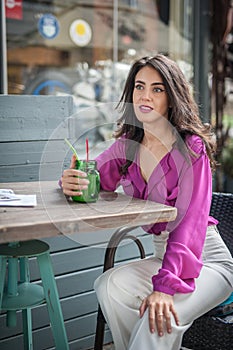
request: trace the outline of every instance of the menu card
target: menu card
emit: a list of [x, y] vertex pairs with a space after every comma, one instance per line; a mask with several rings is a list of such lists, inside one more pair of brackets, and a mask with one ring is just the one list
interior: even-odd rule
[[36, 195], [32, 194], [33, 195], [15, 194], [13, 190], [9, 189], [0, 189], [0, 206], [13, 206], [22, 207], [20, 206], [27, 207], [36, 206], [37, 204], [37, 202]]

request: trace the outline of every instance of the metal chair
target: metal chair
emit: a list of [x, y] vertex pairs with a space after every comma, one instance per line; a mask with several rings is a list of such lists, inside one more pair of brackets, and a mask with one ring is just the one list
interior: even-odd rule
[[[226, 350], [230, 349], [233, 343], [233, 324], [225, 324], [213, 318], [209, 312], [196, 320], [190, 328], [185, 334], [183, 338], [182, 346], [188, 347], [194, 350]], [[218, 228], [222, 237], [233, 255], [233, 194], [221, 193], [213, 192], [210, 214], [219, 221]], [[132, 228], [125, 228], [117, 230], [112, 236], [106, 249], [103, 272], [114, 266], [115, 253], [119, 244], [126, 239], [132, 239], [138, 246], [141, 258], [145, 258], [145, 254], [143, 246], [139, 239], [128, 233], [137, 227]], [[100, 307], [98, 309], [97, 321], [94, 350], [102, 350], [104, 338], [105, 320]]]
[[[115, 231], [111, 237], [106, 250], [105, 255], [103, 272], [113, 267], [114, 265], [116, 250], [120, 243], [124, 240], [129, 239], [135, 242], [139, 250], [141, 259], [145, 258], [145, 252], [143, 246], [141, 242], [138, 238], [133, 235], [130, 235], [129, 232], [137, 228], [138, 226], [134, 227], [126, 228], [121, 228]], [[95, 339], [94, 350], [102, 350], [103, 346], [104, 336], [105, 324], [106, 322], [101, 309], [99, 305], [98, 309], [97, 320], [96, 332]]]

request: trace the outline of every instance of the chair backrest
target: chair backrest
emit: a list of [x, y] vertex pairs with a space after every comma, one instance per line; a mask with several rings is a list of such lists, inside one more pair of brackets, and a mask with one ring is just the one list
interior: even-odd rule
[[229, 193], [222, 193], [214, 192], [212, 196], [212, 202], [211, 206], [210, 215], [217, 219], [219, 221], [218, 228], [221, 235], [223, 239], [231, 253], [233, 256], [233, 194]]

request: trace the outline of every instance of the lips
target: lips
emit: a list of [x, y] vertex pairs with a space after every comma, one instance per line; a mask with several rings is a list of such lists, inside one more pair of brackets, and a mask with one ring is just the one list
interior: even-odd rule
[[154, 109], [149, 106], [145, 105], [141, 105], [140, 104], [139, 109], [142, 113], [148, 113], [152, 111]]

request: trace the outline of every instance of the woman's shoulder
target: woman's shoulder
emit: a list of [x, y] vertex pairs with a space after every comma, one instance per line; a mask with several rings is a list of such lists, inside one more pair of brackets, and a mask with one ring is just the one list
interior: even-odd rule
[[204, 143], [201, 137], [197, 135], [193, 135], [189, 134], [191, 135], [187, 135], [185, 141], [187, 146], [195, 153], [200, 155], [206, 153], [206, 148]]
[[127, 139], [126, 135], [124, 134], [116, 138], [115, 139], [113, 143], [113, 145], [116, 145], [114, 146], [119, 147], [120, 144], [120, 147], [125, 147], [125, 146]]
[[125, 135], [123, 135], [118, 138], [113, 138], [107, 142], [104, 143], [108, 146], [103, 153], [104, 154], [109, 154], [109, 152], [115, 155], [115, 156], [120, 155], [124, 156], [126, 144], [127, 137], [126, 139]]

